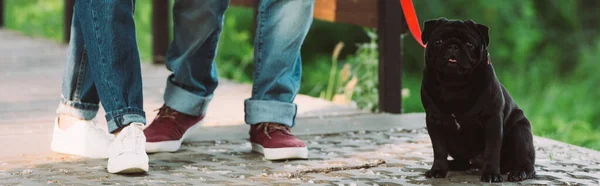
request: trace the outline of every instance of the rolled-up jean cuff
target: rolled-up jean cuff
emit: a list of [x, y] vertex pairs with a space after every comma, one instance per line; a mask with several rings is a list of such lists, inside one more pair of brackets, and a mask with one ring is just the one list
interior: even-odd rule
[[267, 122], [283, 124], [292, 127], [295, 125], [295, 121], [297, 110], [297, 105], [293, 103], [289, 103], [276, 101], [254, 100], [246, 99], [244, 105], [245, 103], [245, 123], [252, 125]]
[[122, 128], [132, 123], [141, 123], [146, 124], [145, 112], [141, 109], [128, 107], [120, 110], [110, 112], [106, 114], [106, 118], [108, 126], [108, 131], [111, 132], [111, 133], [120, 128]]
[[56, 112], [60, 115], [60, 114], [64, 114], [68, 115], [85, 120], [92, 120], [96, 115], [99, 109], [99, 104], [87, 103], [69, 100], [63, 97], [60, 103]]
[[189, 115], [196, 116], [205, 115], [209, 104], [212, 99], [212, 95], [208, 96], [202, 96], [194, 94], [186, 90], [175, 85], [169, 81], [167, 81], [167, 86], [164, 95], [164, 99], [166, 106], [167, 106], [179, 112]]

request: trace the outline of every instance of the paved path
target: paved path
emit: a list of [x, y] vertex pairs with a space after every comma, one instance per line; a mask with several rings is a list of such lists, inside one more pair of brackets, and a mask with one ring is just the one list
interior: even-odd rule
[[[246, 139], [216, 140], [189, 143], [177, 153], [160, 153], [151, 155], [150, 173], [146, 174], [128, 176], [108, 174], [105, 169], [105, 160], [89, 160], [63, 155], [39, 156], [23, 156], [0, 161], [0, 185], [47, 185], [181, 185], [263, 185], [267, 184], [286, 185], [314, 184], [325, 185], [421, 185], [479, 184], [479, 172], [475, 170], [464, 172], [450, 172], [445, 179], [425, 179], [423, 173], [430, 168], [433, 159], [430, 141], [424, 129], [410, 129], [392, 128], [387, 130], [349, 132], [300, 136], [309, 144], [310, 156], [308, 160], [286, 161], [273, 162], [265, 160], [258, 154], [250, 152], [250, 145]], [[538, 184], [565, 185], [569, 184], [582, 185], [600, 185], [600, 159], [598, 152], [536, 137], [535, 142], [537, 150], [536, 167], [538, 178], [518, 183], [504, 183], [504, 185], [522, 185]]]
[[[48, 146], [51, 132], [51, 124], [60, 92], [60, 84], [65, 53], [65, 46], [48, 41], [23, 37], [17, 34], [0, 30], [0, 148], [0, 185], [311, 185], [480, 185], [478, 171], [452, 172], [444, 179], [427, 179], [422, 175], [431, 165], [433, 159], [431, 144], [424, 128], [424, 115], [419, 113], [398, 115], [366, 113], [345, 105], [338, 105], [306, 96], [299, 96], [296, 101], [299, 105], [299, 117], [294, 132], [309, 145], [309, 160], [267, 162], [259, 154], [251, 153], [248, 141], [247, 126], [243, 125], [243, 111], [242, 100], [249, 96], [250, 86], [226, 81], [217, 89], [215, 100], [210, 107], [208, 123], [195, 133], [194, 142], [188, 143], [179, 152], [152, 154], [149, 174], [130, 175], [118, 175], [108, 174], [105, 169], [106, 160], [83, 159], [78, 157], [51, 153]], [[537, 179], [516, 183], [504, 183], [504, 185], [600, 185], [600, 152], [542, 138], [536, 137], [535, 142], [537, 153], [536, 167]], [[161, 96], [167, 71], [161, 66], [143, 65], [144, 81], [145, 109], [150, 120], [156, 115], [153, 110], [162, 104]]]

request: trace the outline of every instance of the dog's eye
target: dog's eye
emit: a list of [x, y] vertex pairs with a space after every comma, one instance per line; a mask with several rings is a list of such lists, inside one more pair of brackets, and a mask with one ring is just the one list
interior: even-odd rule
[[468, 42], [466, 43], [467, 47], [472, 48], [475, 46], [471, 43]]
[[442, 44], [442, 40], [440, 39], [441, 40], [436, 40], [435, 43], [438, 47], [439, 46]]

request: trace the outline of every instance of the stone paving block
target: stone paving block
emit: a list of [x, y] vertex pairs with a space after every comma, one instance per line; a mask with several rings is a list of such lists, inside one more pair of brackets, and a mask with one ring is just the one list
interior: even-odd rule
[[[105, 168], [106, 160], [83, 159], [73, 156], [62, 155], [42, 156], [26, 156], [0, 161], [0, 185], [479, 185], [479, 172], [475, 170], [460, 172], [450, 172], [445, 179], [428, 179], [423, 176], [424, 172], [430, 168], [433, 160], [431, 145], [425, 129], [413, 130], [363, 131], [333, 134], [299, 136], [309, 144], [310, 156], [308, 160], [271, 161], [264, 160], [260, 154], [250, 152], [251, 147], [247, 139], [196, 142], [187, 144], [179, 152], [151, 154], [150, 172], [146, 174], [132, 175], [116, 175], [107, 173]], [[504, 182], [500, 185], [600, 185], [600, 152], [551, 141], [536, 137], [537, 160], [536, 164], [537, 178], [517, 183]], [[380, 162], [376, 167], [358, 167]], [[315, 172], [304, 173], [308, 170], [319, 170]], [[342, 170], [327, 171], [334, 169]]]

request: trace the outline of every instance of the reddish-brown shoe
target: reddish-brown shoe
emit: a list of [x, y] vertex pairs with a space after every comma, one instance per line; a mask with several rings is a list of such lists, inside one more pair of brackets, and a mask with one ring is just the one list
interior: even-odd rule
[[154, 120], [144, 131], [146, 138], [146, 153], [165, 152], [175, 152], [180, 148], [182, 143], [189, 134], [195, 129], [200, 126], [204, 116], [192, 116], [181, 113], [165, 105], [158, 110], [160, 111]]
[[281, 124], [271, 123], [263, 123], [256, 125], [251, 125], [250, 132], [250, 141], [252, 145], [252, 150], [264, 154], [265, 158], [269, 160], [294, 159], [308, 159], [308, 151], [305, 143], [292, 134], [289, 127]]

